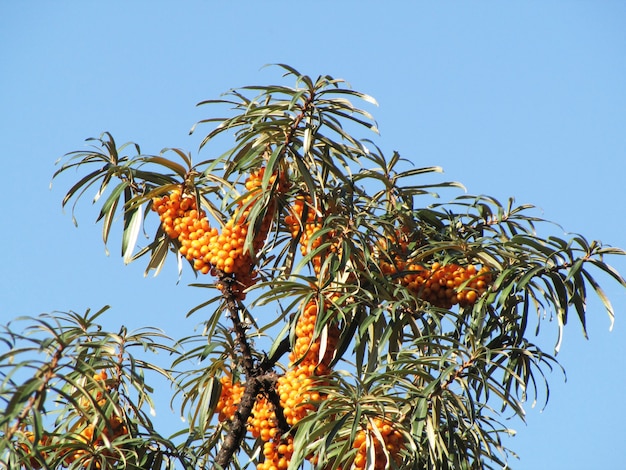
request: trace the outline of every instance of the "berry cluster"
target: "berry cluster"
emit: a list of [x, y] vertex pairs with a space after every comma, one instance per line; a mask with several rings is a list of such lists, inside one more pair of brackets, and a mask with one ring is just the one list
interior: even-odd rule
[[310, 412], [316, 409], [316, 404], [323, 398], [314, 388], [322, 384], [322, 378], [330, 372], [329, 365], [335, 350], [338, 336], [338, 329], [334, 326], [329, 326], [329, 332], [322, 356], [321, 340], [319, 337], [313, 342], [314, 331], [318, 313], [317, 301], [311, 300], [305, 307], [296, 325], [296, 340], [290, 356], [289, 370], [277, 380], [277, 389], [284, 415], [288, 424], [294, 425]]
[[[305, 306], [295, 328], [296, 340], [292, 351], [289, 357], [289, 368], [285, 374], [278, 379], [277, 386], [281, 407], [287, 423], [293, 426], [308, 414], [315, 411], [319, 402], [326, 398], [315, 389], [323, 383], [323, 377], [330, 372], [329, 366], [335, 351], [339, 331], [336, 325], [328, 325], [329, 330], [324, 348], [319, 337], [313, 340], [315, 326], [319, 312], [319, 308], [316, 300], [311, 300]], [[256, 468], [262, 470], [276, 468], [287, 468], [293, 451], [291, 442], [275, 439], [264, 446], [265, 466]]]
[[[353, 465], [355, 469], [365, 468], [367, 463], [368, 447], [368, 435], [370, 441], [374, 444], [373, 460], [368, 468], [372, 468], [376, 470], [381, 470], [388, 468], [387, 463], [387, 454], [393, 459], [396, 465], [400, 465], [400, 452], [405, 444], [401, 433], [394, 429], [393, 425], [390, 421], [379, 418], [375, 418], [367, 426], [367, 430], [360, 430], [355, 437], [353, 444], [353, 448], [358, 450], [354, 460]], [[375, 426], [378, 433], [373, 433], [373, 427]], [[381, 441], [377, 434], [382, 437], [382, 443]]]
[[260, 438], [262, 441], [267, 442], [276, 437], [278, 433], [278, 429], [275, 411], [273, 406], [266, 397], [260, 394], [256, 399], [251, 415], [248, 421], [248, 429], [255, 438]]
[[398, 282], [407, 287], [409, 291], [417, 297], [426, 301], [437, 307], [449, 309], [458, 304], [463, 307], [474, 304], [477, 300], [487, 289], [491, 282], [491, 276], [487, 267], [477, 269], [473, 264], [466, 267], [452, 263], [443, 266], [437, 262], [433, 263], [429, 269], [417, 264], [406, 264], [398, 261], [395, 265], [383, 264], [383, 272], [390, 274], [404, 273], [404, 275], [397, 278]]
[[293, 444], [293, 437], [290, 435], [283, 439], [277, 440], [275, 439], [265, 442], [263, 447], [264, 461], [257, 465], [257, 470], [286, 470], [289, 466], [294, 449]]
[[233, 383], [231, 376], [225, 376], [220, 379], [221, 387], [221, 391], [215, 411], [218, 415], [218, 420], [221, 422], [229, 420], [234, 416], [245, 389], [243, 385], [239, 383]]
[[491, 276], [488, 268], [484, 267], [477, 269], [473, 264], [466, 267], [455, 264], [450, 264], [442, 266], [438, 263], [433, 263], [429, 272], [420, 266], [412, 265], [408, 266], [409, 274], [405, 275], [403, 281], [411, 292], [436, 306], [448, 309], [457, 304], [463, 307], [474, 304], [477, 300], [487, 289], [491, 282]]
[[[329, 365], [335, 351], [339, 329], [335, 326], [330, 327], [324, 348], [319, 337], [313, 342], [314, 331], [319, 311], [317, 301], [313, 300], [306, 304], [296, 326], [296, 342], [289, 356], [289, 367], [286, 373], [277, 380], [276, 387], [286, 424], [293, 426], [309, 413], [315, 411], [319, 402], [326, 398], [314, 389], [323, 383], [323, 377], [330, 372]], [[293, 439], [291, 435], [280, 435], [274, 407], [263, 394], [258, 394], [252, 412], [247, 424], [253, 437], [261, 439], [264, 443], [264, 461], [257, 466], [257, 470], [280, 469], [287, 469], [293, 453]], [[243, 384], [233, 384], [231, 377], [223, 377], [220, 381], [223, 386], [216, 410], [220, 421], [232, 419], [244, 390]]]
[[453, 263], [445, 265], [435, 262], [429, 269], [417, 264], [410, 264], [403, 267], [404, 276], [398, 278], [398, 282], [407, 287], [409, 291], [417, 297], [430, 303], [436, 307], [448, 309], [457, 304], [463, 307], [474, 304], [477, 300], [488, 288], [491, 282], [491, 276], [487, 267], [477, 269], [474, 265], [462, 266]]
[[[241, 299], [245, 298], [244, 290], [253, 285], [256, 280], [256, 274], [251, 253], [245, 250], [245, 242], [249, 228], [247, 221], [251, 204], [258, 196], [258, 191], [261, 186], [265, 168], [260, 168], [249, 176], [245, 183], [248, 195], [239, 202], [239, 209], [231, 219], [227, 221], [220, 234], [217, 228], [211, 227], [205, 212], [197, 207], [196, 198], [177, 189], [165, 196], [153, 199], [152, 209], [158, 213], [165, 233], [172, 239], [177, 239], [180, 245], [179, 253], [193, 264], [194, 269], [204, 274], [210, 273], [219, 277], [220, 281], [228, 279], [230, 288], [235, 296]], [[270, 207], [253, 239], [253, 250], [256, 254], [262, 247], [270, 227], [273, 208]], [[223, 290], [226, 286], [221, 282], [217, 286]], [[270, 182], [276, 177], [273, 175]]]
[[405, 232], [399, 232], [392, 241], [383, 240], [379, 243], [379, 247], [391, 253], [392, 259], [381, 259], [379, 263], [383, 274], [394, 277], [398, 283], [406, 287], [416, 297], [426, 301], [436, 307], [449, 309], [458, 304], [462, 307], [473, 305], [488, 288], [492, 281], [489, 269], [485, 267], [479, 269], [473, 265], [462, 266], [454, 263], [443, 265], [438, 262], [433, 262], [429, 268], [411, 260], [409, 253], [409, 242]]
[[[264, 443], [264, 452], [265, 460], [257, 465], [257, 470], [282, 469], [287, 469], [293, 451], [293, 440], [291, 435], [280, 439], [274, 407], [263, 394], [258, 394], [246, 427], [254, 438], [261, 439]], [[220, 397], [215, 411], [218, 415], [218, 421], [223, 422], [232, 419], [241, 400], [242, 395], [245, 389], [244, 385], [240, 383], [233, 384], [230, 376], [220, 379], [222, 386]]]
[[211, 227], [204, 211], [198, 211], [195, 197], [181, 193], [180, 189], [175, 189], [169, 194], [162, 197], [153, 199], [152, 209], [158, 213], [164, 232], [172, 239], [177, 239], [180, 244], [180, 253], [190, 261], [194, 261], [194, 268], [206, 275], [211, 269], [209, 250], [211, 240], [215, 240], [218, 235], [217, 229]]
[[[255, 438], [261, 438], [265, 443], [277, 435], [277, 426], [275, 414], [272, 406], [265, 396], [259, 394], [256, 398], [255, 403], [247, 424], [247, 428]], [[221, 422], [232, 420], [241, 400], [246, 387], [241, 383], [233, 383], [231, 376], [225, 376], [220, 379], [221, 387], [221, 391], [215, 411], [218, 415], [218, 420]]]
[[[22, 450], [26, 454], [31, 454], [35, 443], [35, 434], [30, 431], [23, 431], [23, 436], [22, 441], [17, 444], [17, 447]], [[42, 468], [41, 460], [46, 460], [48, 454], [44, 451], [38, 451], [37, 455], [39, 459], [35, 456], [33, 456], [28, 459], [29, 467], [36, 470]], [[45, 434], [41, 436], [37, 446], [44, 447], [50, 444], [50, 439], [49, 435]]]
[[[79, 465], [85, 468], [92, 468], [97, 469], [101, 468], [101, 461], [94, 456], [93, 452], [96, 448], [100, 456], [105, 458], [113, 463], [119, 460], [109, 443], [122, 436], [130, 434], [122, 417], [116, 414], [112, 414], [104, 425], [94, 422], [94, 416], [90, 409], [94, 401], [98, 407], [105, 407], [107, 400], [103, 395], [104, 388], [109, 391], [113, 388], [107, 384], [108, 373], [104, 370], [93, 376], [93, 380], [99, 384], [97, 390], [93, 395], [93, 400], [83, 397], [79, 400], [81, 418], [74, 424], [80, 430], [75, 436], [71, 446], [65, 447], [62, 442], [54, 442], [50, 435], [44, 434], [38, 442], [38, 446], [56, 448], [57, 454], [62, 458], [61, 466], [74, 468]], [[23, 431], [24, 439], [17, 445], [25, 452], [31, 453], [35, 440], [34, 434], [30, 431]], [[36, 469], [42, 468], [42, 462], [49, 456], [47, 451], [38, 451], [38, 455], [30, 457], [28, 461], [29, 468]], [[100, 416], [99, 412], [96, 416]]]

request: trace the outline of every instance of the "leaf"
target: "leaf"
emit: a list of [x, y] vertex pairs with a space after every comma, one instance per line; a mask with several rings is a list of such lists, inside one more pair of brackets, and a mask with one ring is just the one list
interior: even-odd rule
[[90, 185], [97, 180], [100, 175], [104, 176], [103, 173], [107, 170], [103, 169], [99, 169], [92, 172], [88, 174], [82, 178], [69, 189], [64, 198], [62, 202], [63, 208], [71, 198], [75, 195], [78, 190], [82, 188], [88, 183]]
[[164, 236], [160, 238], [159, 237], [158, 242], [154, 248], [153, 248], [149, 263], [148, 264], [144, 273], [144, 276], [147, 276], [150, 271], [154, 269], [154, 277], [156, 277], [160, 272], [164, 264], [166, 259], [169, 252], [169, 240]]
[[44, 382], [41, 377], [33, 377], [17, 388], [10, 398], [5, 406], [4, 412], [0, 417], [0, 426], [3, 426], [17, 416], [22, 410], [21, 406], [28, 401], [31, 396], [41, 388]]
[[357, 91], [346, 89], [331, 89], [333, 90], [323, 91], [319, 95], [330, 94], [345, 94], [349, 95], [354, 96], [375, 106], [379, 106], [378, 102], [371, 96]]
[[133, 252], [140, 232], [143, 216], [143, 206], [137, 206], [129, 212], [131, 213], [125, 212], [125, 221], [122, 239], [122, 254], [125, 265], [129, 263], [133, 260]]
[[115, 213], [118, 205], [119, 199], [114, 199], [114, 200], [108, 211], [105, 212], [103, 223], [102, 234], [103, 242], [105, 246], [105, 251], [108, 257], [109, 253], [107, 248], [107, 244], [110, 231], [114, 218]]
[[[162, 157], [153, 156], [144, 158], [147, 163], [154, 163], [165, 167], [173, 171], [178, 175], [183, 178], [184, 178], [188, 171], [181, 165], [166, 158]], [[180, 155], [178, 149], [165, 149], [161, 152], [164, 152], [170, 150], [174, 151]]]
[[590, 284], [594, 290], [596, 294], [601, 300], [604, 305], [610, 320], [610, 330], [612, 330], [614, 323], [614, 311], [611, 303], [609, 299], [606, 295], [604, 291], [594, 278], [585, 270], [582, 270], [582, 273]]

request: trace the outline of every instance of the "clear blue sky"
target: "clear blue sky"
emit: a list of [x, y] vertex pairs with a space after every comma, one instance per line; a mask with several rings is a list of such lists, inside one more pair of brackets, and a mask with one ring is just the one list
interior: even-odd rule
[[[183, 147], [196, 154], [199, 136], [188, 137], [189, 128], [207, 112], [194, 104], [237, 86], [278, 82], [277, 71], [260, 68], [267, 63], [285, 62], [310, 75], [327, 74], [347, 79], [355, 89], [374, 95], [381, 106], [374, 111], [382, 134], [376, 141], [387, 154], [396, 149], [419, 166], [442, 165], [447, 179], [461, 181], [472, 194], [484, 193], [540, 206], [543, 216], [561, 224], [565, 230], [626, 248], [624, 175], [626, 170], [626, 2], [522, 2], [412, 2], [320, 1], [311, 3], [186, 1], [86, 2], [5, 1], [0, 3], [0, 142], [4, 220], [0, 234], [0, 319], [2, 323], [18, 315], [113, 305], [106, 324], [115, 331], [121, 322], [132, 328], [147, 325], [159, 326], [174, 338], [186, 335], [202, 318], [183, 319], [186, 311], [203, 300], [204, 292], [184, 286], [194, 278], [188, 273], [178, 285], [174, 262], [157, 278], [143, 278], [143, 264], [124, 266], [114, 243], [110, 258], [104, 254], [94, 211], [85, 203], [78, 212], [79, 229], [73, 227], [69, 213], [63, 214], [59, 203], [72, 178], [61, 179], [49, 190], [55, 160], [68, 151], [85, 148], [84, 139], [110, 130], [119, 142], [137, 141], [145, 153], [158, 153], [163, 147]], [[617, 313], [614, 331], [598, 302], [589, 304], [589, 342], [583, 339], [578, 324], [571, 320], [559, 358], [568, 372], [567, 384], [559, 373], [551, 374], [551, 399], [544, 413], [529, 408], [528, 423], [510, 422], [519, 434], [508, 443], [520, 456], [513, 469], [622, 469], [626, 460], [626, 378], [626, 296], [612, 283], [609, 289]], [[553, 325], [546, 324], [540, 343], [551, 352]], [[158, 416], [170, 420], [166, 396]], [[615, 266], [626, 273], [626, 260], [615, 260]]]

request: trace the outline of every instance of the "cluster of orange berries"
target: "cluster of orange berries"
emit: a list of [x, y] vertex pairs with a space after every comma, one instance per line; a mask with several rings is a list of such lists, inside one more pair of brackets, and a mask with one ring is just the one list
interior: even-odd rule
[[[324, 349], [319, 338], [313, 341], [314, 331], [318, 313], [317, 301], [313, 300], [306, 304], [296, 326], [296, 341], [293, 349], [289, 356], [289, 367], [286, 373], [277, 379], [276, 388], [286, 423], [293, 426], [309, 413], [315, 411], [319, 402], [325, 398], [314, 388], [322, 383], [324, 375], [330, 372], [329, 365], [334, 353], [338, 337], [338, 330], [336, 326], [330, 328]], [[287, 469], [293, 453], [293, 439], [291, 435], [281, 436], [278, 429], [278, 424], [274, 407], [263, 394], [258, 394], [252, 412], [247, 424], [252, 436], [261, 439], [264, 443], [264, 461], [258, 464], [257, 470]], [[216, 409], [219, 422], [231, 419], [236, 411], [244, 391], [244, 385], [239, 383], [233, 384], [230, 375], [220, 379], [222, 390]]]
[[278, 425], [274, 408], [273, 406], [267, 398], [261, 394], [257, 397], [247, 424], [248, 424], [248, 429], [254, 438], [259, 438], [266, 443], [278, 436]]
[[[25, 441], [19, 442], [18, 446], [24, 453], [29, 454], [35, 443], [35, 434], [30, 431], [23, 431], [24, 439], [30, 443], [28, 445]], [[33, 469], [38, 469], [42, 468], [42, 463], [36, 456], [31, 456], [28, 461], [29, 467]], [[49, 435], [45, 434], [41, 436], [37, 446], [44, 447], [50, 445], [50, 439]], [[42, 460], [46, 460], [48, 455], [46, 451], [38, 451], [38, 457]]]
[[301, 315], [296, 324], [296, 340], [292, 351], [289, 356], [289, 370], [277, 380], [277, 389], [284, 415], [288, 424], [294, 425], [310, 412], [315, 410], [320, 400], [325, 399], [314, 389], [323, 383], [323, 377], [330, 372], [329, 366], [335, 351], [339, 331], [335, 325], [326, 325], [329, 330], [323, 352], [320, 336], [313, 342], [314, 331], [318, 313], [318, 304], [316, 300], [311, 300], [305, 306]]
[[383, 274], [393, 276], [398, 283], [406, 287], [416, 297], [426, 301], [436, 307], [449, 309], [458, 304], [462, 307], [473, 305], [483, 293], [487, 291], [492, 281], [490, 270], [486, 267], [478, 268], [473, 265], [462, 266], [454, 263], [443, 265], [438, 262], [433, 262], [429, 268], [410, 259], [410, 250], [412, 234], [406, 229], [398, 228], [393, 234], [378, 242], [378, 248], [386, 251], [391, 255], [391, 259], [380, 259], [379, 263]]
[[[365, 468], [367, 463], [368, 445], [368, 434], [374, 445], [373, 460], [368, 468], [372, 468], [376, 470], [384, 470], [387, 466], [387, 454], [393, 459], [396, 465], [399, 465], [401, 460], [400, 453], [404, 445], [403, 436], [399, 431], [395, 430], [393, 425], [390, 421], [379, 418], [375, 418], [367, 426], [367, 430], [360, 430], [355, 437], [353, 444], [353, 448], [357, 450], [353, 463], [355, 469]], [[382, 438], [382, 442], [375, 432], [372, 431], [374, 426]]]
[[[293, 436], [280, 437], [274, 407], [264, 395], [259, 394], [256, 398], [252, 411], [247, 423], [247, 428], [253, 437], [260, 439], [264, 442], [264, 462], [257, 464], [257, 470], [282, 469], [287, 469], [290, 460], [293, 453]], [[223, 422], [232, 419], [240, 402], [245, 389], [244, 385], [240, 383], [233, 383], [231, 376], [225, 376], [220, 379], [222, 386], [220, 397], [215, 411], [218, 415], [218, 421]]]
[[290, 366], [299, 361], [298, 366], [303, 364], [314, 365], [322, 375], [328, 373], [328, 366], [333, 356], [338, 334], [338, 330], [336, 325], [328, 325], [329, 331], [325, 352], [323, 357], [319, 357], [321, 346], [319, 337], [313, 342], [314, 332], [319, 311], [318, 303], [317, 299], [311, 299], [305, 306], [295, 326], [295, 334], [296, 340], [292, 351], [289, 356]]
[[[265, 168], [260, 168], [249, 176], [245, 183], [246, 188], [249, 192], [248, 196], [239, 202], [240, 210], [223, 226], [221, 234], [216, 227], [211, 227], [204, 210], [198, 209], [195, 196], [182, 193], [180, 189], [173, 190], [170, 194], [153, 199], [152, 209], [158, 213], [165, 233], [171, 238], [180, 241], [180, 254], [193, 264], [194, 269], [204, 274], [218, 275], [218, 271], [227, 275], [236, 282], [230, 283], [232, 291], [239, 299], [245, 297], [243, 291], [255, 283], [256, 275], [251, 254], [244, 249], [245, 243], [249, 228], [247, 221], [250, 201], [259, 196], [254, 194], [261, 186]], [[273, 210], [270, 208], [253, 240], [253, 249], [255, 253], [261, 249], [270, 227]], [[220, 283], [217, 287], [224, 289], [224, 284]], [[269, 181], [273, 183], [274, 174]]]
[[[110, 442], [117, 438], [128, 434], [128, 430], [119, 416], [114, 415], [109, 418], [108, 425], [104, 427], [101, 434], [96, 434], [96, 428], [94, 424], [90, 424], [83, 429], [76, 439], [84, 444], [96, 447], [101, 447], [106, 445], [106, 441]], [[88, 449], [80, 448], [76, 448], [67, 453], [63, 460], [65, 466], [69, 466], [75, 461], [83, 457], [89, 453]], [[94, 459], [94, 457], [90, 457], [82, 462], [86, 468], [100, 468], [100, 461]], [[105, 449], [102, 454], [114, 459], [114, 454], [109, 450]]]
[[[266, 442], [277, 435], [277, 426], [275, 414], [272, 406], [265, 396], [260, 393], [257, 397], [247, 424], [247, 428], [255, 438], [260, 438]], [[232, 419], [238, 407], [245, 389], [244, 383], [233, 383], [231, 376], [225, 376], [220, 379], [221, 387], [221, 391], [215, 411], [218, 415], [218, 421], [223, 422], [228, 421]]]
[[289, 435], [281, 440], [276, 439], [265, 442], [263, 447], [264, 461], [259, 463], [257, 466], [257, 470], [286, 470], [289, 466], [294, 451], [293, 440], [293, 436]]
[[478, 269], [473, 265], [463, 266], [452, 264], [442, 266], [438, 263], [433, 263], [429, 271], [425, 270], [419, 266], [413, 265], [408, 266], [408, 270], [412, 272], [406, 275], [403, 280], [410, 291], [437, 306], [448, 309], [457, 304], [463, 307], [474, 304], [478, 299], [488, 288], [491, 282], [491, 275], [489, 270], [486, 266]]
[[232, 419], [244, 392], [245, 387], [239, 383], [233, 383], [231, 376], [225, 376], [220, 379], [221, 387], [221, 391], [215, 411], [218, 415], [218, 420], [221, 422]]
[[445, 265], [435, 262], [428, 268], [418, 264], [399, 261], [394, 264], [386, 263], [381, 263], [384, 274], [391, 274], [406, 273], [397, 279], [399, 283], [407, 287], [410, 292], [417, 297], [424, 300], [437, 307], [449, 309], [458, 304], [463, 307], [474, 304], [478, 299], [488, 288], [491, 282], [491, 275], [488, 268], [484, 267], [477, 269], [474, 265], [462, 266], [453, 263]]
[[[315, 388], [323, 383], [324, 378], [330, 371], [329, 365], [334, 354], [338, 337], [338, 329], [335, 324], [326, 327], [330, 329], [323, 349], [320, 336], [313, 341], [314, 331], [319, 309], [317, 301], [312, 299], [305, 306], [295, 328], [296, 340], [292, 351], [289, 356], [289, 367], [286, 373], [277, 380], [277, 391], [285, 419], [288, 424], [293, 426], [308, 414], [315, 411], [320, 401], [327, 398], [318, 392]], [[287, 469], [293, 453], [293, 443], [291, 435], [282, 439], [276, 438], [264, 444], [264, 451], [265, 461], [256, 469], [260, 470], [279, 469]]]

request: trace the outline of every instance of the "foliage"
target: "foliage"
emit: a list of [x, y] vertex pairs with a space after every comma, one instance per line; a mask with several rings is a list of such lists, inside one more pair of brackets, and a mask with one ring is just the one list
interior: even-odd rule
[[[550, 234], [550, 224], [535, 215], [533, 207], [483, 196], [463, 195], [446, 204], [424, 202], [439, 191], [462, 186], [455, 182], [431, 182], [439, 167], [414, 168], [397, 153], [388, 158], [372, 141], [354, 137], [362, 128], [377, 131], [372, 115], [352, 102], [375, 105], [374, 99], [327, 75], [312, 79], [283, 64], [285, 75], [296, 79], [295, 86], [253, 86], [229, 91], [223, 98], [200, 103], [224, 114], [201, 121], [192, 131], [213, 125], [200, 144], [201, 151], [220, 155], [197, 163], [181, 149], [166, 149], [158, 155], [143, 155], [136, 143], [118, 147], [110, 133], [91, 140], [93, 149], [69, 153], [54, 177], [74, 167], [87, 173], [67, 191], [63, 206], [93, 190], [106, 245], [118, 213], [122, 220], [121, 253], [126, 263], [146, 258], [147, 272], [159, 273], [170, 255], [176, 257], [181, 276], [185, 267], [211, 280], [191, 287], [217, 289], [215, 295], [189, 313], [204, 314], [204, 331], [172, 343], [158, 331], [105, 333], [95, 324], [97, 314], [58, 313], [31, 319], [23, 333], [6, 326], [0, 396], [6, 405], [0, 421], [0, 457], [12, 468], [246, 468], [352, 468], [479, 469], [506, 466], [509, 452], [500, 440], [509, 431], [500, 420], [511, 413], [523, 419], [525, 402], [548, 394], [545, 372], [559, 363], [531, 341], [547, 311], [557, 319], [556, 352], [570, 312], [574, 311], [584, 330], [588, 292], [596, 293], [613, 320], [613, 310], [596, 276], [603, 272], [625, 287], [626, 282], [603, 258], [625, 252], [576, 235], [566, 240]], [[153, 394], [143, 372], [155, 372], [173, 384], [188, 426], [167, 437], [153, 427], [147, 413]], [[138, 347], [145, 351], [164, 349], [174, 356], [172, 364], [165, 368], [133, 352]], [[140, 234], [147, 232], [158, 215], [159, 223], [145, 246], [139, 246]], [[278, 314], [258, 323], [252, 312], [268, 308]], [[226, 152], [214, 151], [228, 138], [235, 142]]]

